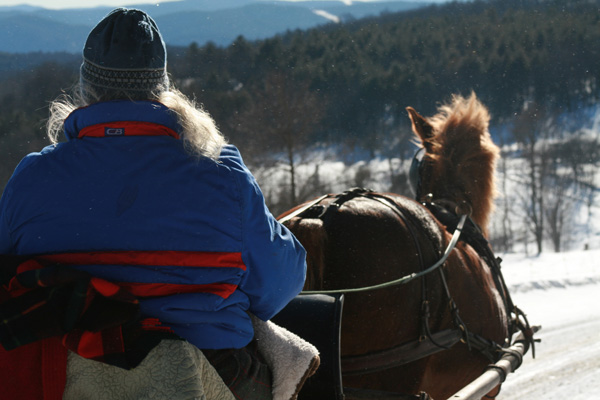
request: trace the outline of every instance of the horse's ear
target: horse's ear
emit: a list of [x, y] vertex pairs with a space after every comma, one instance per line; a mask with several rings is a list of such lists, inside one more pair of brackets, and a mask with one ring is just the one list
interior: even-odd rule
[[432, 126], [428, 123], [426, 119], [419, 114], [411, 106], [406, 108], [412, 123], [412, 129], [414, 133], [418, 136], [422, 144], [426, 149], [427, 151], [431, 151], [432, 144], [432, 140], [434, 137], [434, 130]]

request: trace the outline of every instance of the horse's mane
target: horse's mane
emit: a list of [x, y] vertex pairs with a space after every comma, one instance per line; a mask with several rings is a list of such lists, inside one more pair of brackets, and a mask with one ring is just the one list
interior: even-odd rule
[[[442, 195], [454, 200], [461, 197], [456, 191], [463, 191], [462, 195], [473, 208], [473, 218], [485, 231], [491, 214], [494, 208], [494, 199], [496, 195], [495, 176], [495, 167], [499, 154], [499, 148], [494, 144], [488, 131], [490, 115], [487, 109], [472, 92], [469, 98], [455, 95], [450, 102], [439, 107], [438, 114], [426, 120], [433, 127], [433, 135], [428, 140], [428, 144], [432, 150], [429, 154], [435, 164], [434, 168], [441, 168], [453, 170], [452, 179], [435, 183], [444, 189]], [[447, 172], [439, 176], [447, 176]]]
[[436, 132], [445, 132], [449, 135], [451, 131], [460, 131], [464, 136], [470, 132], [475, 135], [480, 135], [488, 130], [490, 115], [486, 107], [479, 101], [473, 92], [468, 98], [463, 97], [459, 95], [453, 95], [449, 103], [441, 105], [438, 109], [438, 114], [428, 119], [428, 121], [434, 128]]

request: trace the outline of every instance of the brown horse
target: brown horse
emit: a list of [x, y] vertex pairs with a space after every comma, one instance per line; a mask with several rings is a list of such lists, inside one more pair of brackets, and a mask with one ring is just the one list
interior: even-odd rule
[[[305, 290], [337, 290], [345, 292], [345, 299], [341, 340], [343, 383], [345, 387], [409, 394], [425, 391], [435, 399], [445, 399], [482, 373], [509, 336], [511, 305], [501, 279], [494, 276], [495, 260], [484, 238], [495, 196], [494, 173], [499, 151], [488, 133], [489, 113], [473, 94], [467, 98], [456, 96], [433, 117], [424, 118], [411, 108], [407, 108], [414, 132], [425, 153], [418, 166], [418, 202], [399, 195], [357, 190], [324, 197], [309, 207], [307, 203], [285, 213], [282, 217], [298, 210], [305, 210], [285, 222], [307, 249], [308, 272]], [[372, 286], [423, 271], [437, 262], [450, 242], [461, 213], [470, 212], [469, 226], [472, 240], [460, 240], [441, 267], [402, 284], [365, 291], [343, 290]]]

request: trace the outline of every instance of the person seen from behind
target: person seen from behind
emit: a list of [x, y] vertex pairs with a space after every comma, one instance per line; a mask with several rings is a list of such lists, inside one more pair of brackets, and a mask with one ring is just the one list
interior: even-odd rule
[[[4, 372], [3, 393], [17, 393], [14, 398], [36, 399], [52, 390], [60, 394], [65, 381], [64, 364], [72, 354], [133, 370], [152, 350], [168, 340], [186, 342], [202, 350], [238, 399], [270, 399], [271, 374], [256, 350], [253, 329], [249, 313], [268, 321], [302, 290], [306, 272], [305, 251], [293, 235], [270, 214], [255, 178], [245, 165], [237, 148], [227, 143], [208, 113], [173, 87], [168, 77], [166, 48], [156, 23], [142, 10], [118, 8], [106, 16], [90, 33], [84, 46], [79, 85], [72, 96], [62, 96], [51, 104], [47, 129], [52, 145], [25, 157], [15, 170], [0, 199], [0, 253], [18, 262], [3, 265], [3, 276], [9, 276], [0, 294], [0, 301], [7, 301], [2, 313], [11, 317], [0, 326], [0, 364]], [[23, 304], [32, 300], [38, 312]], [[20, 379], [31, 382], [15, 388]]]

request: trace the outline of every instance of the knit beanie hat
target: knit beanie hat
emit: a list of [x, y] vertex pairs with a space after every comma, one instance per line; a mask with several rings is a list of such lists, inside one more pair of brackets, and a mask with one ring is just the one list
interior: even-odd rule
[[80, 78], [83, 85], [87, 84], [103, 92], [114, 90], [119, 91], [151, 92], [162, 85], [168, 85], [168, 79], [166, 71], [166, 47], [155, 22], [147, 13], [135, 9], [117, 8], [110, 13], [90, 32], [83, 50], [83, 61], [80, 71]]

